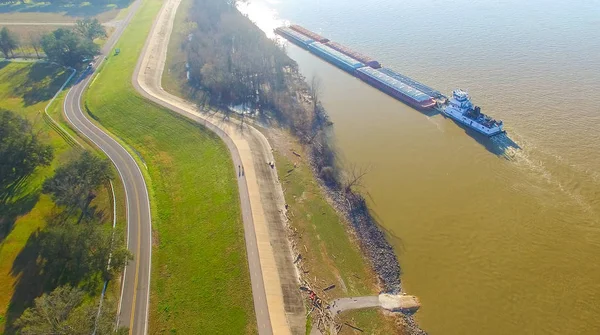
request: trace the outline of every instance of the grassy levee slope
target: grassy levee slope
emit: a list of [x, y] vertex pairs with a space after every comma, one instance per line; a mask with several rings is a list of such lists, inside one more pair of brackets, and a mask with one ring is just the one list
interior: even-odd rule
[[[14, 190], [0, 190], [0, 198], [7, 200], [0, 203], [0, 333], [10, 333], [14, 331], [10, 326], [14, 321], [33, 300], [47, 289], [46, 282], [50, 279], [37, 272], [37, 258], [35, 233], [45, 227], [47, 217], [53, 213], [55, 205], [48, 195], [41, 194], [41, 185], [46, 178], [52, 175], [54, 170], [61, 164], [78, 154], [66, 141], [43, 120], [42, 113], [47, 103], [71, 73], [51, 64], [35, 63], [16, 63], [0, 62], [0, 107], [11, 110], [28, 119], [42, 141], [52, 145], [55, 157], [50, 166], [38, 168]], [[110, 212], [108, 191], [99, 193], [93, 204]], [[54, 103], [60, 105], [60, 100]]]
[[116, 45], [121, 51], [118, 56], [110, 56], [86, 93], [86, 103], [96, 121], [127, 144], [147, 165], [146, 175], [153, 208], [153, 247], [150, 308], [150, 333], [211, 334], [233, 334], [256, 333], [256, 328], [235, 173], [228, 150], [219, 138], [200, 126], [150, 102], [138, 95], [130, 83], [135, 66], [161, 2], [156, 0], [146, 0]]

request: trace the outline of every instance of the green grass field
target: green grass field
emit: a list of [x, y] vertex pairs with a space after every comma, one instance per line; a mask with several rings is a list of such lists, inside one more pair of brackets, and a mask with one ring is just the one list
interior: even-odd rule
[[87, 105], [99, 123], [123, 142], [147, 164], [146, 174], [153, 208], [153, 242], [150, 324], [150, 333], [209, 334], [233, 334], [256, 333], [256, 328], [235, 173], [228, 150], [219, 138], [198, 125], [149, 102], [137, 94], [131, 84], [131, 77], [151, 25], [162, 3], [156, 0], [146, 0], [117, 44], [121, 51], [119, 55], [109, 57], [88, 91], [85, 98]]
[[[40, 193], [41, 184], [58, 166], [74, 157], [79, 153], [45, 122], [42, 116], [43, 109], [51, 98], [71, 73], [51, 64], [33, 63], [18, 63], [0, 62], [0, 107], [11, 110], [28, 119], [43, 141], [53, 146], [55, 157], [50, 166], [39, 168], [27, 178], [5, 204], [0, 204], [0, 219], [5, 227], [0, 234], [0, 294], [0, 333], [10, 333], [12, 329], [6, 329], [21, 313], [44, 289], [43, 277], [36, 273], [31, 273], [35, 267], [37, 254], [26, 249], [32, 247], [28, 243], [39, 229], [43, 229], [46, 217], [50, 215], [54, 209], [54, 204], [49, 196]], [[108, 189], [104, 192], [100, 192], [94, 201], [94, 205], [110, 210]], [[57, 101], [53, 107], [60, 106], [61, 102]]]

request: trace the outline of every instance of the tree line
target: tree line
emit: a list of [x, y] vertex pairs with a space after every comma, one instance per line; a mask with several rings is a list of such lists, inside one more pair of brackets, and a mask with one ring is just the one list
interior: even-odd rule
[[190, 75], [190, 83], [194, 89], [204, 92], [211, 104], [225, 108], [234, 105], [242, 105], [268, 113], [282, 123], [297, 128], [304, 128], [308, 116], [298, 104], [297, 87], [301, 84], [290, 74], [297, 74], [297, 64], [287, 56], [285, 50], [271, 40], [246, 17], [235, 8], [235, 1], [219, 0], [199, 0], [194, 2], [187, 19], [191, 21], [188, 38], [183, 43], [183, 47], [186, 52]]
[[[333, 187], [342, 187], [341, 174], [336, 168], [334, 150], [328, 139], [327, 130], [331, 123], [320, 101], [321, 82], [316, 76], [309, 83], [299, 74], [297, 65], [286, 53], [285, 49], [269, 38], [253, 23], [236, 9], [236, 0], [196, 0], [193, 5], [188, 16], [188, 38], [183, 41], [181, 46], [186, 54], [190, 78], [189, 84], [192, 89], [189, 98], [203, 104], [206, 95], [211, 105], [222, 107], [226, 112], [229, 107], [242, 104], [260, 110], [262, 116], [271, 116], [283, 126], [288, 128], [305, 144], [309, 146], [318, 172], [324, 182]], [[204, 94], [197, 94], [198, 90]]]
[[[53, 200], [56, 209], [46, 219], [46, 226], [35, 234], [33, 240], [36, 245], [35, 265], [39, 268], [35, 271], [39, 276], [46, 293], [36, 299], [32, 306], [24, 312], [14, 324], [21, 334], [89, 334], [98, 326], [97, 334], [114, 333], [114, 303], [108, 302], [104, 313], [96, 320], [98, 306], [84, 297], [92, 294], [94, 290], [90, 282], [112, 279], [132, 257], [124, 243], [123, 232], [114, 229], [107, 223], [109, 215], [93, 204], [93, 200], [113, 176], [111, 164], [88, 151], [83, 151], [75, 158], [57, 168], [54, 174], [43, 182], [41, 191]], [[44, 143], [29, 121], [9, 110], [0, 110], [0, 195], [0, 205], [6, 207], [11, 205], [10, 192], [21, 183], [38, 168], [50, 165], [54, 157], [53, 147]], [[82, 287], [90, 286], [88, 290]]]
[[[367, 171], [353, 166], [348, 172], [343, 172], [338, 165], [334, 146], [329, 139], [328, 131], [332, 124], [320, 101], [321, 83], [318, 77], [313, 77], [309, 82], [299, 74], [297, 64], [287, 56], [285, 49], [269, 38], [253, 23], [236, 9], [236, 0], [196, 0], [188, 16], [188, 38], [181, 43], [187, 57], [187, 66], [190, 76], [189, 85], [193, 88], [189, 97], [202, 104], [203, 95], [209, 95], [208, 101], [226, 111], [232, 106], [242, 104], [258, 109], [262, 115], [273, 116], [281, 125], [290, 129], [308, 149], [311, 155], [311, 164], [317, 175], [329, 190], [345, 199], [345, 203], [350, 203], [352, 208], [358, 210], [371, 220], [366, 203], [361, 195], [357, 192]], [[202, 91], [202, 95], [198, 95], [196, 91]]]
[[0, 31], [0, 50], [5, 58], [15, 58], [15, 51], [21, 50], [21, 54], [25, 54], [22, 47], [31, 47], [36, 54], [37, 58], [41, 58], [42, 51], [48, 60], [64, 66], [75, 67], [84, 63], [98, 54], [100, 49], [98, 45], [93, 42], [97, 38], [106, 37], [106, 30], [97, 19], [86, 18], [82, 20], [77, 21], [74, 29], [60, 28], [44, 35], [30, 34], [26, 41], [21, 41], [21, 38], [7, 27], [3, 27]]
[[[67, 6], [88, 4], [95, 6], [104, 6], [114, 4], [118, 4], [122, 1], [114, 0], [45, 0], [43, 1], [38, 1], [54, 5]], [[25, 3], [25, 1], [17, 0], [0, 0], [0, 4], [12, 4]]]

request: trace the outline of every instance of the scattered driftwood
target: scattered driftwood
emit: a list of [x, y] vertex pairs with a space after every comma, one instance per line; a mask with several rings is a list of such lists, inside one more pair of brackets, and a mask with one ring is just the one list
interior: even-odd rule
[[334, 284], [331, 285], [323, 289], [324, 292], [328, 291], [336, 287], [336, 285]]
[[343, 324], [351, 328], [360, 332], [364, 332], [365, 331], [361, 329], [350, 324], [346, 322]]
[[298, 157], [302, 158], [300, 157], [303, 157], [298, 153], [296, 151], [292, 151], [292, 153]]

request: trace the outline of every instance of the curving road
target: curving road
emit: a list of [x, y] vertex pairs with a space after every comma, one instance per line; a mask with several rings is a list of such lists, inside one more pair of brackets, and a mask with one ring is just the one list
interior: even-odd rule
[[148, 192], [143, 175], [137, 163], [125, 148], [87, 118], [86, 114], [82, 109], [82, 97], [85, 90], [93, 76], [91, 75], [98, 65], [102, 63], [117, 41], [141, 4], [141, 0], [137, 0], [131, 5], [127, 17], [119, 23], [102, 50], [93, 67], [83, 72], [75, 84], [68, 92], [64, 102], [64, 112], [67, 119], [75, 129], [86, 137], [105, 153], [114, 164], [122, 181], [125, 191], [127, 215], [127, 247], [134, 256], [134, 260], [127, 265], [123, 275], [121, 298], [119, 305], [118, 318], [119, 325], [129, 327], [131, 334], [147, 334], [151, 255], [151, 217]]

